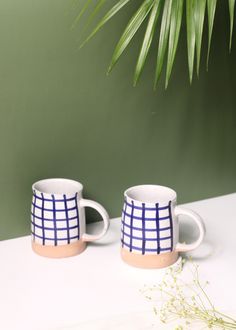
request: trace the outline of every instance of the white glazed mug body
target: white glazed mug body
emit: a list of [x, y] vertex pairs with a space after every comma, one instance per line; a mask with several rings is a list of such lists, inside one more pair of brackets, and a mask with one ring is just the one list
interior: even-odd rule
[[[66, 179], [45, 179], [37, 182], [32, 186], [33, 196], [31, 210], [31, 233], [33, 250], [40, 255], [51, 257], [63, 257], [72, 256], [83, 252], [86, 246], [86, 241], [91, 241], [101, 238], [107, 231], [109, 224], [109, 218], [107, 213], [101, 205], [93, 201], [83, 199], [82, 195], [83, 185], [77, 181]], [[98, 235], [87, 235], [85, 232], [86, 228], [85, 213], [84, 206], [94, 207], [102, 215], [104, 222], [103, 232]]]
[[[205, 229], [200, 217], [195, 213], [189, 210], [188, 214], [197, 224], [200, 230], [199, 240], [191, 245], [179, 244], [179, 226], [178, 215], [185, 212], [178, 212], [178, 206], [176, 206], [176, 192], [170, 188], [157, 185], [141, 185], [127, 189], [124, 194], [125, 200], [122, 215], [121, 242], [121, 254], [123, 259], [130, 264], [138, 267], [151, 268], [160, 268], [171, 265], [177, 260], [179, 251], [187, 251], [196, 248], [201, 242], [203, 238]], [[185, 211], [182, 207], [180, 211]]]

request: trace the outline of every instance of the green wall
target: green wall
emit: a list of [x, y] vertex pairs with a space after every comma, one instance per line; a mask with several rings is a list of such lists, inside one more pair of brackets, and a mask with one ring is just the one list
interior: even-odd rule
[[[31, 184], [37, 180], [49, 177], [66, 177], [81, 181], [85, 187], [84, 196], [96, 200], [104, 205], [112, 217], [120, 215], [123, 191], [129, 186], [144, 183], [155, 183], [171, 186], [179, 192], [179, 202], [186, 202], [234, 192], [236, 175], [236, 45], [235, 35], [232, 53], [228, 55], [228, 8], [221, 5], [217, 13], [217, 28], [214, 33], [209, 72], [205, 72], [204, 62], [201, 69], [200, 79], [195, 78], [191, 88], [188, 83], [185, 38], [181, 42], [169, 89], [165, 91], [161, 82], [157, 93], [152, 90], [155, 49], [153, 49], [140, 84], [136, 88], [132, 88], [132, 75], [142, 32], [135, 39], [133, 45], [108, 78], [105, 73], [115, 42], [120, 34], [129, 14], [133, 9], [132, 4], [84, 48], [78, 52], [78, 40], [81, 35], [80, 26], [71, 32], [70, 26], [74, 16], [68, 0], [0, 0], [0, 143], [0, 239], [4, 239], [29, 234], [31, 191]], [[94, 213], [88, 213], [88, 222], [100, 218]]]

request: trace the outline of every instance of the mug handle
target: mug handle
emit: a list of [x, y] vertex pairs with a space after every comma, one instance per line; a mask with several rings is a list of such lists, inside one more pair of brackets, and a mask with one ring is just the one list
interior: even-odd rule
[[82, 240], [88, 242], [94, 241], [99, 239], [103, 237], [106, 233], [110, 225], [109, 216], [107, 212], [102, 205], [94, 201], [86, 199], [81, 199], [80, 202], [80, 206], [83, 207], [90, 207], [95, 209], [102, 216], [104, 224], [103, 228], [101, 232], [101, 233], [93, 235], [85, 233], [82, 236]]
[[197, 225], [199, 229], [199, 235], [198, 239], [194, 242], [189, 244], [183, 243], [177, 243], [176, 247], [176, 251], [181, 252], [185, 252], [193, 250], [197, 248], [201, 243], [202, 242], [206, 231], [204, 223], [201, 217], [196, 213], [188, 209], [186, 209], [182, 207], [176, 206], [174, 211], [176, 216], [178, 217], [180, 215], [185, 215], [189, 217], [194, 220], [194, 221]]

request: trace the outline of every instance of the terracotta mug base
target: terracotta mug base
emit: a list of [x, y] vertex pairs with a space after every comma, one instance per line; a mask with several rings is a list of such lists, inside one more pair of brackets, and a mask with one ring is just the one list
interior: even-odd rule
[[121, 256], [123, 260], [124, 261], [128, 264], [132, 266], [140, 268], [159, 269], [167, 267], [173, 264], [177, 261], [178, 257], [178, 252], [174, 251], [172, 252], [163, 253], [156, 255], [141, 255], [136, 253], [130, 252], [127, 250], [123, 248], [121, 248]]
[[33, 251], [39, 255], [46, 257], [53, 258], [60, 258], [69, 257], [77, 255], [81, 253], [85, 250], [86, 246], [86, 243], [81, 240], [77, 240], [79, 241], [70, 244], [54, 246], [49, 246], [37, 244], [36, 242], [32, 241], [32, 247]]

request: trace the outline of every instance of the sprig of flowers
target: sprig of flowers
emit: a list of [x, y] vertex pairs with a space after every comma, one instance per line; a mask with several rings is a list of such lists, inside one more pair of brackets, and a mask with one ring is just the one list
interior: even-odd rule
[[[217, 310], [211, 300], [206, 291], [206, 287], [210, 282], [201, 283], [199, 276], [199, 265], [195, 264], [190, 258], [188, 263], [192, 278], [191, 282], [186, 283], [182, 278], [182, 272], [183, 266], [187, 259], [182, 259], [182, 264], [178, 269], [171, 267], [168, 269], [161, 283], [152, 287], [147, 287], [142, 291], [147, 299], [154, 301], [152, 296], [154, 292], [159, 292], [160, 297], [156, 300], [157, 304], [153, 308], [155, 314], [159, 316], [161, 322], [165, 323], [182, 319], [184, 326], [180, 325], [175, 330], [181, 330], [185, 327], [190, 327], [195, 322], [200, 322], [205, 328], [214, 329], [236, 329], [236, 320], [229, 316]], [[161, 301], [161, 306], [157, 306]]]

